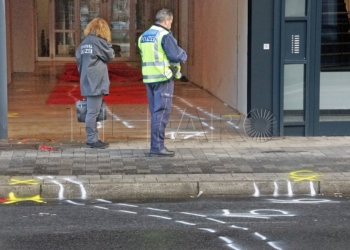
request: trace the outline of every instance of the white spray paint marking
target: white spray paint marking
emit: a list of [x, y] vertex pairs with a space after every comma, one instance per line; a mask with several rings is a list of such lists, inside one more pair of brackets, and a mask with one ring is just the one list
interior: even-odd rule
[[155, 211], [165, 212], [169, 212], [169, 210], [158, 209], [149, 207], [147, 209]]
[[268, 242], [268, 244], [272, 247], [277, 250], [282, 250], [282, 248], [278, 247], [278, 245], [277, 247], [275, 242]]
[[253, 196], [255, 197], [259, 197], [260, 195], [259, 189], [258, 188], [255, 182], [254, 181], [254, 186], [255, 192]]
[[48, 178], [53, 179], [55, 179], [51, 176], [48, 176]]
[[274, 196], [278, 196], [278, 186], [277, 182], [274, 182], [274, 188], [275, 186], [274, 192]]
[[229, 238], [220, 236], [219, 239], [220, 239], [226, 243], [228, 244], [226, 245], [232, 249], [239, 250], [241, 249], [239, 248], [232, 243], [234, 242], [230, 239]]
[[127, 204], [121, 203], [117, 203], [117, 205], [124, 206], [133, 207], [137, 207], [139, 206]]
[[311, 180], [310, 182], [310, 190], [311, 196], [316, 196], [316, 192], [314, 188], [313, 182]]
[[130, 211], [126, 210], [117, 210], [120, 212], [133, 214], [137, 214], [137, 212]]
[[201, 230], [207, 231], [211, 233], [215, 233], [216, 231], [212, 229], [204, 228], [198, 228]]
[[224, 241], [226, 242], [224, 243], [231, 244], [232, 244], [232, 240], [228, 239], [230, 238], [220, 236], [219, 238]]
[[104, 207], [98, 206], [93, 206], [100, 209], [108, 210], [109, 209]]
[[290, 181], [288, 181], [288, 196], [293, 196], [292, 186]]
[[43, 179], [45, 178], [39, 177], [35, 177], [42, 180]]
[[113, 117], [112, 120], [121, 121], [123, 122], [121, 123], [128, 128], [133, 128], [133, 126], [129, 125], [129, 123], [125, 121], [122, 121], [118, 116], [113, 113], [112, 112], [108, 107], [107, 105], [106, 108], [106, 112], [108, 113]]
[[[229, 217], [235, 217], [261, 219], [269, 219], [272, 217], [284, 217], [284, 216], [289, 217], [296, 216], [293, 214], [289, 214], [288, 212], [280, 210], [268, 209], [263, 209], [251, 210], [250, 213], [230, 213], [230, 211], [226, 209], [223, 210], [224, 214], [222, 215]], [[269, 212], [280, 213], [278, 214], [266, 214], [264, 213], [262, 214], [258, 212]]]
[[59, 198], [60, 200], [64, 199], [63, 192], [64, 194], [64, 188], [62, 184], [56, 181], [53, 181], [51, 182], [59, 186], [60, 187], [59, 194]]
[[183, 221], [177, 221], [175, 222], [187, 225], [195, 226], [196, 224]]
[[226, 224], [226, 222], [218, 220], [211, 218], [206, 218], [209, 220], [223, 224]]
[[171, 220], [173, 220], [171, 218], [162, 216], [154, 215], [148, 215], [148, 216], [162, 219]]
[[183, 214], [195, 216], [200, 217], [208, 217], [205, 215], [197, 214], [185, 212], [180, 212]]
[[98, 201], [108, 203], [112, 203], [112, 202], [107, 200], [101, 199], [96, 199], [96, 201]]
[[267, 199], [273, 203], [288, 204], [312, 204], [329, 203], [340, 203], [337, 201], [333, 201], [325, 199], [320, 199], [306, 198], [302, 198], [304, 199], [299, 199], [285, 200], [269, 199]]
[[226, 245], [232, 249], [236, 250], [240, 250], [241, 249], [237, 247], [232, 244], [230, 244]]
[[261, 240], [265, 240], [268, 238], [262, 235], [257, 232], [255, 232], [254, 235], [255, 235], [261, 239]]
[[81, 182], [74, 181], [67, 178], [68, 179], [64, 179], [72, 183], [79, 185], [79, 186], [81, 190], [81, 199], [86, 199], [87, 195], [85, 188]]
[[233, 225], [231, 227], [233, 228], [245, 230], [248, 230], [248, 228], [241, 227]]
[[82, 206], [86, 205], [82, 203], [78, 203], [70, 200], [66, 200], [68, 203], [81, 206]]

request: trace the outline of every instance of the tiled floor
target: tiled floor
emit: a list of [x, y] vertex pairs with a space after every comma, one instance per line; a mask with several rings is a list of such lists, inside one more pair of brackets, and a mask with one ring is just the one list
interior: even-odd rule
[[[77, 83], [58, 82], [57, 77], [63, 72], [64, 63], [38, 63], [35, 72], [26, 74], [16, 73], [13, 77], [13, 82], [8, 86], [9, 108], [9, 138], [15, 140], [27, 139], [31, 140], [73, 142], [85, 140], [84, 123], [77, 123], [75, 105], [46, 105], [45, 102], [57, 84], [78, 85]], [[175, 96], [173, 100], [173, 108], [170, 122], [166, 131], [167, 137], [176, 140], [198, 140], [209, 141], [222, 140], [226, 138], [239, 137], [243, 130], [233, 127], [243, 119], [237, 112], [204, 90], [192, 84], [178, 81], [175, 86]], [[111, 105], [107, 103], [108, 113], [108, 119], [100, 125], [100, 135], [102, 139], [112, 142], [122, 140], [149, 140], [149, 123], [148, 104]], [[113, 86], [119, 83], [112, 83]]]

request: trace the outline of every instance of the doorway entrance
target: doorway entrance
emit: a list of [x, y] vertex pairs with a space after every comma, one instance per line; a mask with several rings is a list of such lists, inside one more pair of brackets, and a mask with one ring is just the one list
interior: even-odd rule
[[156, 12], [161, 8], [167, 8], [172, 10], [176, 10], [176, 1], [172, 0], [56, 0], [52, 1], [40, 0], [36, 0], [37, 18], [37, 57], [39, 61], [51, 60], [60, 61], [74, 60], [75, 51], [77, 47], [84, 38], [83, 31], [87, 25], [93, 18], [100, 17], [105, 19], [110, 25], [112, 33], [112, 42], [116, 55], [115, 61], [139, 61], [140, 57], [137, 45], [137, 39], [154, 21]]
[[350, 8], [348, 0], [285, 0], [283, 8], [282, 43], [283, 58], [281, 82], [281, 114], [281, 135], [321, 136], [320, 135], [338, 136], [350, 134], [350, 44]]

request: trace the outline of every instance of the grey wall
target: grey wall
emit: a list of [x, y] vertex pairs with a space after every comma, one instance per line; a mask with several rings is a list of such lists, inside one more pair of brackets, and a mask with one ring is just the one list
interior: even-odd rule
[[[273, 53], [274, 19], [274, 0], [251, 0], [251, 6], [249, 19], [251, 27], [249, 47], [250, 52], [249, 61], [249, 70], [248, 77], [249, 75], [248, 106], [250, 109], [263, 108], [273, 111]], [[264, 50], [263, 45], [266, 43], [270, 44], [270, 50]]]

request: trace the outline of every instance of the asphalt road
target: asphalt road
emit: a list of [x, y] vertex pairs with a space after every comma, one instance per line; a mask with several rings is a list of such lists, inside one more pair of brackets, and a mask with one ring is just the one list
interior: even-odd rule
[[201, 197], [193, 199], [178, 201], [159, 201], [127, 202], [99, 200], [74, 200], [51, 201], [41, 204], [34, 202], [29, 202], [6, 205], [0, 205], [1, 224], [0, 231], [0, 249], [125, 249], [248, 249], [349, 249], [350, 241], [350, 220], [349, 199], [345, 197], [326, 197], [322, 196], [294, 197], [281, 196], [277, 197], [267, 197], [231, 198], [206, 199]]

